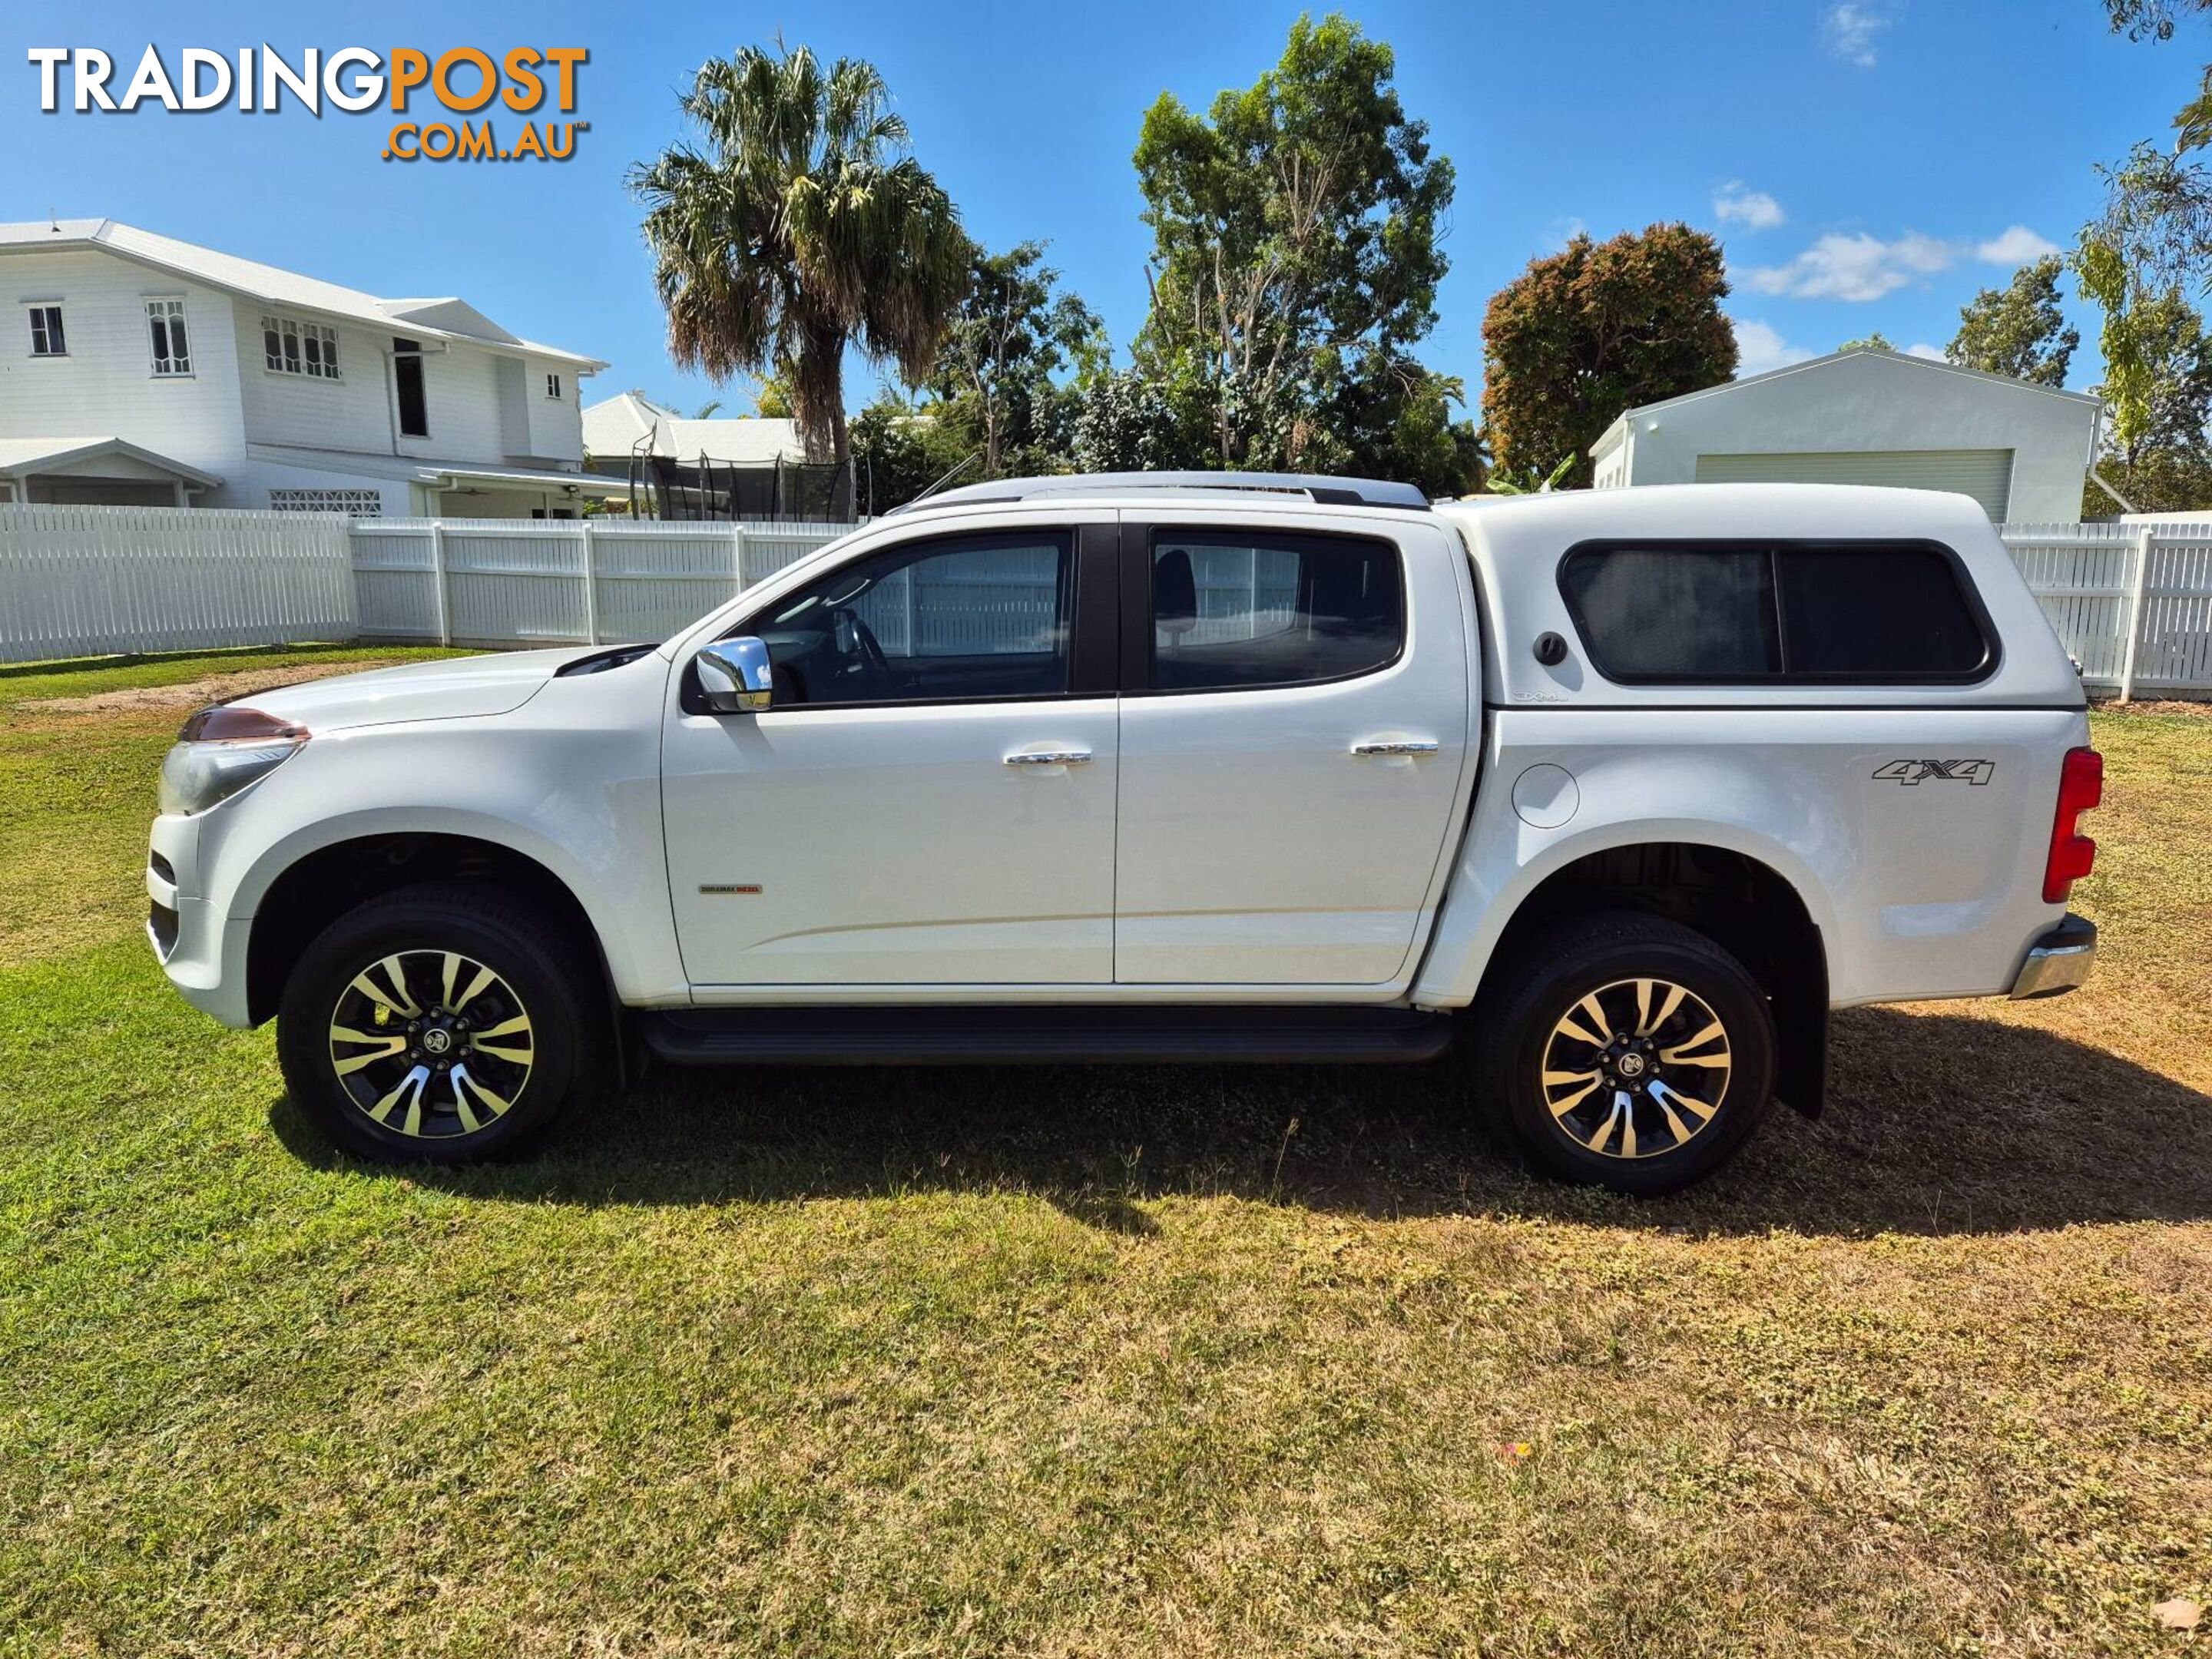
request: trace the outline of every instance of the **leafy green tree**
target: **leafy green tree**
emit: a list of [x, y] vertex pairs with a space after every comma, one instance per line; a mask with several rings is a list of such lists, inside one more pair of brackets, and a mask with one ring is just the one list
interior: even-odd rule
[[[2143, 512], [2212, 506], [2212, 338], [2207, 336], [2203, 319], [2178, 288], [2148, 295], [2130, 293], [2128, 275], [2100, 252], [2084, 260], [2084, 289], [2106, 309], [2105, 383], [2095, 389], [2112, 408], [2112, 420], [2099, 470], [2130, 505]], [[2093, 483], [2087, 497], [2096, 512], [2110, 511], [2112, 502], [2094, 505], [2103, 494]]]
[[1344, 465], [1355, 474], [1413, 482], [1437, 496], [1454, 496], [1475, 490], [1484, 476], [1482, 453], [1474, 422], [1451, 412], [1468, 403], [1464, 381], [1435, 373], [1407, 356], [1370, 366], [1343, 378], [1327, 416], [1333, 431], [1344, 434], [1346, 453]]
[[2066, 324], [2060, 307], [2059, 279], [2064, 266], [2061, 258], [2052, 254], [2021, 267], [2004, 289], [1984, 289], [1962, 310], [1960, 331], [1947, 349], [1947, 358], [1954, 364], [2055, 388], [2063, 387], [2072, 356], [2081, 339], [2077, 330]]
[[1897, 349], [1886, 335], [1877, 330], [1864, 337], [1847, 340], [1836, 348], [1839, 351], [1868, 349], [1874, 349], [1894, 352]]
[[[2212, 143], [2212, 65], [2206, 66], [2198, 94], [2171, 118], [2175, 137], [2169, 148], [2148, 140], [2137, 143], [2118, 163], [2098, 167], [2107, 190], [2105, 210], [2082, 231], [2074, 264], [2087, 288], [2093, 282], [2106, 293], [2114, 290], [2109, 267], [2114, 260], [2127, 274], [2127, 297], [2121, 310], [2178, 286], [2202, 293], [2212, 286], [2212, 170], [2203, 153]], [[2212, 0], [2105, 0], [2112, 27], [2136, 40], [2171, 40], [2180, 21], [2212, 11]], [[2091, 274], [2100, 255], [2106, 255], [2104, 276]]]
[[[1394, 85], [1395, 55], [1340, 15], [1299, 17], [1279, 62], [1247, 90], [1221, 92], [1203, 116], [1164, 94], [1146, 115], [1134, 158], [1155, 245], [1150, 269], [1153, 301], [1134, 354], [1152, 392], [1133, 399], [1127, 386], [1104, 394], [1093, 430], [1144, 430], [1155, 448], [1167, 430], [1202, 429], [1207, 465], [1313, 467], [1396, 450], [1388, 431], [1346, 430], [1340, 422], [1352, 416], [1396, 421], [1404, 401], [1379, 383], [1387, 376], [1407, 383], [1408, 349], [1433, 327], [1436, 287], [1446, 267], [1438, 237], [1455, 187], [1451, 163], [1431, 154], [1425, 124], [1407, 116]], [[1154, 398], [1167, 402], [1170, 418], [1155, 420]]]
[[852, 439], [859, 508], [864, 514], [879, 514], [908, 502], [957, 471], [954, 482], [975, 480], [972, 461], [976, 453], [968, 437], [939, 418], [939, 406], [915, 403], [886, 386], [852, 422]]
[[696, 134], [630, 171], [630, 187], [647, 207], [644, 226], [675, 361], [721, 382], [734, 374], [789, 370], [792, 410], [811, 458], [847, 461], [850, 453], [842, 378], [848, 345], [919, 381], [933, 368], [967, 285], [969, 246], [946, 193], [907, 151], [908, 133], [875, 68], [845, 58], [826, 67], [804, 46], [774, 53], [750, 46], [701, 68], [679, 106]]
[[1485, 318], [1484, 426], [1498, 465], [1516, 475], [1544, 474], [1567, 454], [1575, 457], [1571, 483], [1587, 486], [1592, 468], [1588, 448], [1626, 409], [1714, 386], [1732, 377], [1739, 362], [1735, 334], [1719, 304], [1729, 292], [1720, 248], [1712, 237], [1681, 224], [1660, 224], [1599, 244], [1580, 234], [1559, 253], [1537, 258], [1492, 300]]
[[1086, 472], [1138, 471], [1198, 468], [1208, 464], [1202, 441], [1194, 442], [1189, 420], [1169, 385], [1134, 369], [1097, 376], [1081, 387], [1073, 427], [1073, 456], [1078, 470]]
[[2127, 33], [2131, 40], [2171, 40], [2179, 19], [2192, 12], [2212, 11], [2212, 0], [2105, 0], [2113, 31]]
[[939, 358], [931, 388], [949, 409], [945, 416], [973, 428], [982, 455], [981, 477], [1006, 476], [1011, 455], [1020, 471], [1059, 471], [1068, 453], [1073, 410], [1059, 377], [1071, 372], [1078, 378], [1103, 372], [1109, 349], [1103, 321], [1078, 296], [1056, 291], [1060, 273], [1042, 263], [1043, 244], [1030, 240], [1000, 255], [974, 251], [969, 294]]

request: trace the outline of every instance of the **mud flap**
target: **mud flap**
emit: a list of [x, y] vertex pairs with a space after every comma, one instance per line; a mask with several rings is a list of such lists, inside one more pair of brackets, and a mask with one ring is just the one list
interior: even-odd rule
[[1777, 1098], [1807, 1118], [1817, 1120], [1824, 1110], [1826, 1085], [1829, 1001], [1825, 948], [1820, 948], [1817, 931], [1810, 962], [1797, 969], [1788, 988], [1772, 995], [1771, 1005], [1780, 1049], [1777, 1071]]

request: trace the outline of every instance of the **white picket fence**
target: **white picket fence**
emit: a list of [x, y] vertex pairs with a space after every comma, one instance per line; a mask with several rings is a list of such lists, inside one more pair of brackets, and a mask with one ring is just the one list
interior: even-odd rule
[[623, 642], [662, 639], [763, 577], [854, 528], [847, 524], [349, 519], [332, 515], [191, 509], [0, 505], [0, 662], [317, 641], [399, 640], [489, 645]]
[[333, 517], [224, 510], [0, 504], [0, 660], [31, 660], [124, 652], [165, 651], [352, 638], [358, 631], [346, 520]]
[[[363, 519], [200, 509], [57, 507], [0, 504], [0, 661], [356, 638], [482, 644], [623, 642], [660, 638], [853, 527], [839, 524]], [[2188, 523], [2005, 525], [2002, 534], [2060, 640], [2079, 661], [2088, 686], [2127, 696], [2212, 693], [2212, 520]], [[1238, 589], [1261, 582], [1258, 571], [1217, 573]]]
[[2081, 664], [2084, 684], [2130, 698], [2138, 694], [2212, 691], [2212, 522], [2162, 522], [2130, 524], [2010, 524], [2001, 528], [2009, 550], [2061, 641]]
[[854, 528], [853, 525], [780, 522], [741, 524], [618, 520], [532, 520], [362, 519], [349, 526], [361, 637], [467, 643], [617, 643], [662, 639], [763, 578]]

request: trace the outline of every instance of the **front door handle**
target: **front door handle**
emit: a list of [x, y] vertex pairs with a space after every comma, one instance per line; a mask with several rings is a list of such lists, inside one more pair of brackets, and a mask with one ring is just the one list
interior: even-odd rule
[[1416, 756], [1434, 754], [1439, 750], [1439, 743], [1434, 740], [1406, 739], [1402, 740], [1370, 740], [1354, 743], [1350, 752], [1355, 756]]
[[1060, 750], [1022, 751], [1004, 756], [1005, 763], [1011, 766], [1065, 766], [1088, 763], [1093, 757], [1089, 750]]

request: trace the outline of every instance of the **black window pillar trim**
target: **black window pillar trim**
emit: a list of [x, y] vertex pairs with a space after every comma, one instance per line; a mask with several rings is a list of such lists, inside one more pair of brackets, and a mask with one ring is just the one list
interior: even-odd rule
[[1075, 526], [1074, 606], [1070, 645], [1069, 694], [1074, 696], [1111, 695], [1120, 688], [1121, 631], [1119, 615], [1123, 609], [1118, 528], [1114, 523], [1082, 523]]
[[1154, 527], [1152, 522], [1124, 520], [1119, 526], [1120, 619], [1119, 660], [1120, 688], [1125, 696], [1149, 690], [1152, 672], [1152, 605], [1151, 544]]

